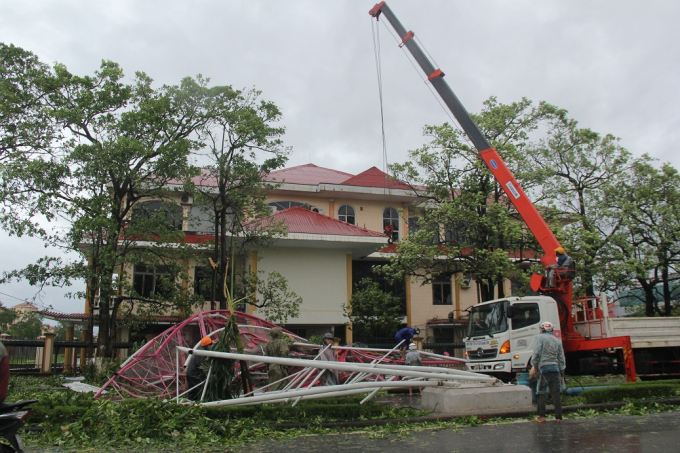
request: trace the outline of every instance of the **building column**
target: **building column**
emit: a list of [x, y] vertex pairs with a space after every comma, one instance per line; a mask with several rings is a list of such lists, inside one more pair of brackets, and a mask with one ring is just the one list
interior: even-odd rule
[[[258, 270], [258, 251], [250, 251], [250, 273], [257, 276]], [[256, 307], [250, 304], [247, 304], [247, 313], [252, 314], [256, 311]], [[255, 299], [257, 296], [257, 287], [251, 296]]]
[[456, 320], [461, 317], [461, 303], [460, 296], [461, 298], [459, 279], [463, 277], [462, 274], [454, 274], [453, 283], [454, 287], [455, 309], [454, 311], [455, 315]]
[[335, 213], [334, 202], [334, 198], [330, 198], [328, 199], [329, 205], [329, 211], [328, 216], [332, 218], [337, 218], [336, 214]]
[[[125, 343], [129, 342], [130, 337], [129, 336], [129, 326], [117, 326], [116, 338], [117, 342]], [[129, 349], [119, 349], [116, 353], [117, 357], [122, 360], [127, 358], [129, 353]]]
[[406, 306], [407, 326], [412, 326], [412, 309], [411, 304], [412, 300], [411, 295], [411, 278], [407, 276], [405, 280], [406, 300]]
[[[352, 282], [352, 254], [350, 253], [346, 255], [346, 304], [351, 313], [351, 299], [353, 291]], [[351, 321], [349, 321], [346, 331], [346, 343], [349, 344], [353, 342], [353, 333], [351, 329]]]
[[91, 340], [88, 329], [88, 323], [83, 328], [81, 335], [81, 339], [86, 343], [85, 347], [81, 348], [80, 357], [80, 365], [82, 371], [82, 366], [86, 363], [87, 357], [87, 353]]
[[[35, 364], [35, 369], [40, 370], [42, 369], [43, 358], [44, 352], [44, 346], [40, 346], [42, 347], [36, 347]], [[45, 339], [44, 335], [40, 335], [40, 336], [36, 338], [36, 340], [45, 342], [44, 341]]]
[[54, 339], [56, 335], [53, 333], [45, 333], [44, 335], [45, 339], [43, 351], [41, 372], [47, 374], [51, 374], [52, 370], [52, 358], [54, 346]]
[[[66, 347], [64, 353], [64, 368], [63, 372], [66, 374], [72, 374], [74, 371], [73, 365], [73, 361], [75, 354], [75, 349], [71, 347]], [[74, 322], [62, 322], [66, 328], [66, 341], [74, 341]]]

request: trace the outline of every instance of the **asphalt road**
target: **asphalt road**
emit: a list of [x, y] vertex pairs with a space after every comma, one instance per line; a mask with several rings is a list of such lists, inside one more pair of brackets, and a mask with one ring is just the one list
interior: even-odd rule
[[630, 453], [662, 452], [667, 453], [680, 452], [680, 411], [642, 416], [611, 416], [569, 420], [566, 413], [564, 423], [559, 426], [554, 420], [541, 424], [526, 421], [496, 425], [483, 425], [458, 429], [434, 429], [421, 432], [408, 432], [383, 438], [372, 438], [367, 434], [352, 434], [313, 436], [283, 441], [266, 441], [248, 445], [245, 449], [250, 453], [291, 451], [296, 453], [313, 452], [387, 452], [391, 453], [410, 452], [427, 452], [431, 453], [448, 452], [523, 452], [554, 452], [558, 453], [595, 452]]

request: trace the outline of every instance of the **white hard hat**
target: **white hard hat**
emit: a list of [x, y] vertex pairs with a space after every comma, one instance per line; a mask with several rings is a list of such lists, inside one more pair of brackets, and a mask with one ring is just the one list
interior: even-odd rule
[[551, 322], [545, 321], [546, 322], [542, 322], [540, 325], [541, 330], [545, 332], [552, 332], [553, 330], [553, 325]]
[[414, 343], [412, 343], [409, 345], [409, 349], [416, 349], [417, 347], [418, 346]]

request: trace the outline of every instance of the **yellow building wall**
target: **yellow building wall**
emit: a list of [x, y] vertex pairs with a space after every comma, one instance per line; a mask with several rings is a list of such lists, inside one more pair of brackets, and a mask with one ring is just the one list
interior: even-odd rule
[[[342, 205], [348, 205], [354, 208], [356, 225], [374, 231], [383, 231], [383, 211], [388, 207], [393, 207], [399, 211], [403, 209], [402, 202], [390, 202], [388, 195], [385, 200], [378, 201], [360, 200], [344, 197], [333, 197], [329, 198], [321, 197], [279, 195], [273, 194], [267, 200], [267, 202], [286, 201], [294, 201], [308, 204], [323, 210], [323, 214], [333, 218], [338, 218], [338, 211]], [[400, 219], [399, 228], [401, 238], [406, 227], [406, 223], [400, 213]], [[331, 213], [331, 205], [334, 209]]]

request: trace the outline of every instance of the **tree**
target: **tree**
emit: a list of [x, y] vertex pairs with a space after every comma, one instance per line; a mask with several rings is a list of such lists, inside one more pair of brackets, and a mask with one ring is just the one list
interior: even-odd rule
[[[262, 279], [258, 274], [250, 273], [245, 276], [245, 301], [260, 310], [265, 319], [276, 324], [286, 325], [288, 318], [296, 318], [299, 314], [299, 308], [302, 302], [302, 298], [288, 288], [288, 281], [279, 273], [274, 271], [266, 275], [266, 279]], [[260, 274], [265, 274], [261, 270]]]
[[[473, 276], [480, 290], [482, 301], [503, 296], [503, 281], [507, 278], [520, 278], [521, 274], [518, 266], [527, 251], [536, 250], [536, 243], [522, 225], [521, 220], [502, 190], [462, 131], [445, 124], [441, 126], [426, 126], [424, 131], [431, 141], [422, 148], [409, 152], [411, 162], [390, 167], [398, 178], [410, 182], [414, 188], [423, 187], [419, 192], [423, 199], [418, 219], [412, 222], [408, 237], [399, 244], [396, 256], [386, 269], [394, 276], [414, 276], [425, 283], [439, 276], [463, 273]], [[527, 170], [527, 154], [530, 143], [530, 133], [536, 129], [540, 122], [556, 112], [554, 107], [542, 103], [535, 107], [527, 99], [508, 105], [500, 104], [494, 97], [486, 101], [481, 115], [472, 115], [480, 128], [500, 154], [505, 157], [519, 179]], [[519, 257], [519, 262], [510, 261], [509, 252]]]
[[[0, 195], [0, 221], [9, 233], [17, 236], [28, 235], [46, 236], [46, 231], [38, 224], [30, 220], [31, 211], [22, 210], [32, 195], [31, 190], [33, 180], [21, 178], [25, 173], [37, 176], [37, 186], [44, 188], [44, 180], [56, 179], [62, 168], [53, 166], [51, 156], [52, 148], [58, 128], [49, 110], [49, 95], [59, 90], [59, 81], [49, 67], [43, 63], [32, 53], [10, 44], [0, 43]], [[39, 209], [38, 213], [45, 216], [47, 221], [54, 220], [54, 213], [43, 205], [33, 204]], [[13, 169], [19, 169], [18, 174], [14, 174]]]
[[[64, 341], [66, 340], [66, 333], [67, 329], [66, 325], [62, 322], [60, 322], [55, 332], [55, 340]], [[73, 334], [74, 339], [78, 339], [81, 337], [82, 327], [80, 324], [75, 324], [73, 328], [74, 330], [74, 336]]]
[[[645, 316], [661, 315], [672, 316], [672, 301], [677, 300], [677, 295], [674, 291], [680, 260], [680, 175], [677, 169], [666, 163], [658, 169], [646, 155], [633, 164], [631, 170], [621, 182], [607, 191], [606, 203], [615, 210], [620, 220], [620, 226], [608, 241], [609, 265], [606, 269], [605, 276], [607, 282], [611, 284], [610, 290], [640, 286], [644, 295]], [[663, 307], [663, 311], [658, 305], [659, 285]]]
[[[49, 112], [50, 130], [56, 131], [49, 138], [49, 146], [41, 143], [40, 153], [33, 152], [39, 145], [12, 146], [13, 157], [2, 162], [3, 199], [13, 204], [15, 212], [20, 212], [21, 225], [36, 225], [40, 215], [57, 216], [69, 223], [65, 231], [55, 230], [44, 236], [49, 243], [81, 254], [81, 261], [65, 264], [49, 257], [41, 262], [52, 267], [44, 275], [63, 284], [71, 278], [84, 278], [88, 285], [87, 299], [91, 310], [99, 309], [99, 347], [107, 354], [112, 354], [111, 344], [114, 340], [117, 316], [120, 310], [157, 311], [166, 308], [186, 308], [193, 302], [181, 291], [184, 259], [189, 249], [183, 246], [182, 216], [170, 215], [169, 192], [176, 181], [189, 180], [196, 170], [187, 163], [190, 152], [201, 147], [194, 134], [216, 115], [222, 104], [220, 90], [210, 89], [202, 77], [184, 79], [179, 86], [152, 87], [152, 79], [139, 72], [131, 84], [125, 83], [121, 67], [105, 60], [93, 76], [74, 76], [62, 65], [24, 76], [27, 84], [36, 77], [46, 78], [50, 81], [39, 95], [45, 111]], [[141, 294], [127, 275], [130, 266], [143, 264], [162, 270], [158, 286], [149, 292]], [[11, 217], [1, 218], [4, 227], [16, 235], [21, 231]], [[145, 212], [141, 207], [143, 201], [160, 201], [161, 205]], [[51, 171], [41, 171], [46, 165]]]
[[34, 314], [28, 314], [25, 318], [11, 325], [8, 330], [8, 333], [14, 337], [22, 339], [35, 339], [41, 335], [43, 327], [41, 320]]
[[565, 214], [566, 219], [558, 230], [558, 236], [564, 241], [567, 252], [578, 264], [580, 287], [575, 290], [589, 296], [595, 296], [595, 290], [601, 275], [600, 271], [606, 261], [603, 256], [604, 247], [620, 226], [620, 215], [611, 210], [607, 203], [605, 194], [624, 182], [633, 162], [631, 154], [619, 144], [619, 139], [609, 134], [601, 135], [587, 128], [580, 128], [575, 120], [568, 118], [565, 111], [558, 115], [554, 115], [549, 123], [548, 135], [530, 155], [536, 167], [533, 177], [542, 183], [544, 196], [550, 206]]
[[349, 319], [355, 338], [361, 338], [366, 339], [371, 337], [392, 336], [401, 323], [403, 317], [400, 310], [398, 298], [380, 289], [380, 284], [365, 277], [356, 286], [348, 305], [343, 305], [344, 314]]
[[14, 310], [4, 307], [0, 301], [0, 325], [1, 333], [6, 332], [9, 326], [13, 323], [16, 318], [16, 314]]
[[[200, 219], [211, 223], [214, 236], [211, 246], [211, 309], [215, 309], [218, 302], [220, 309], [227, 309], [227, 294], [242, 297], [250, 293], [240, 292], [237, 288], [246, 289], [241, 283], [248, 271], [236, 261], [249, 248], [256, 246], [265, 246], [274, 238], [285, 233], [280, 224], [265, 220], [272, 212], [265, 202], [266, 192], [272, 185], [263, 179], [272, 171], [284, 166], [289, 152], [283, 145], [281, 137], [285, 132], [285, 128], [273, 126], [282, 116], [276, 104], [259, 99], [261, 92], [256, 90], [235, 90], [230, 87], [219, 87], [219, 114], [214, 116], [200, 131], [206, 145], [203, 153], [207, 163], [202, 166], [200, 175], [195, 180], [192, 189], [196, 194], [195, 205], [199, 210]], [[266, 305], [276, 304], [278, 300], [267, 300]], [[249, 303], [258, 304], [251, 298], [245, 298]]]

